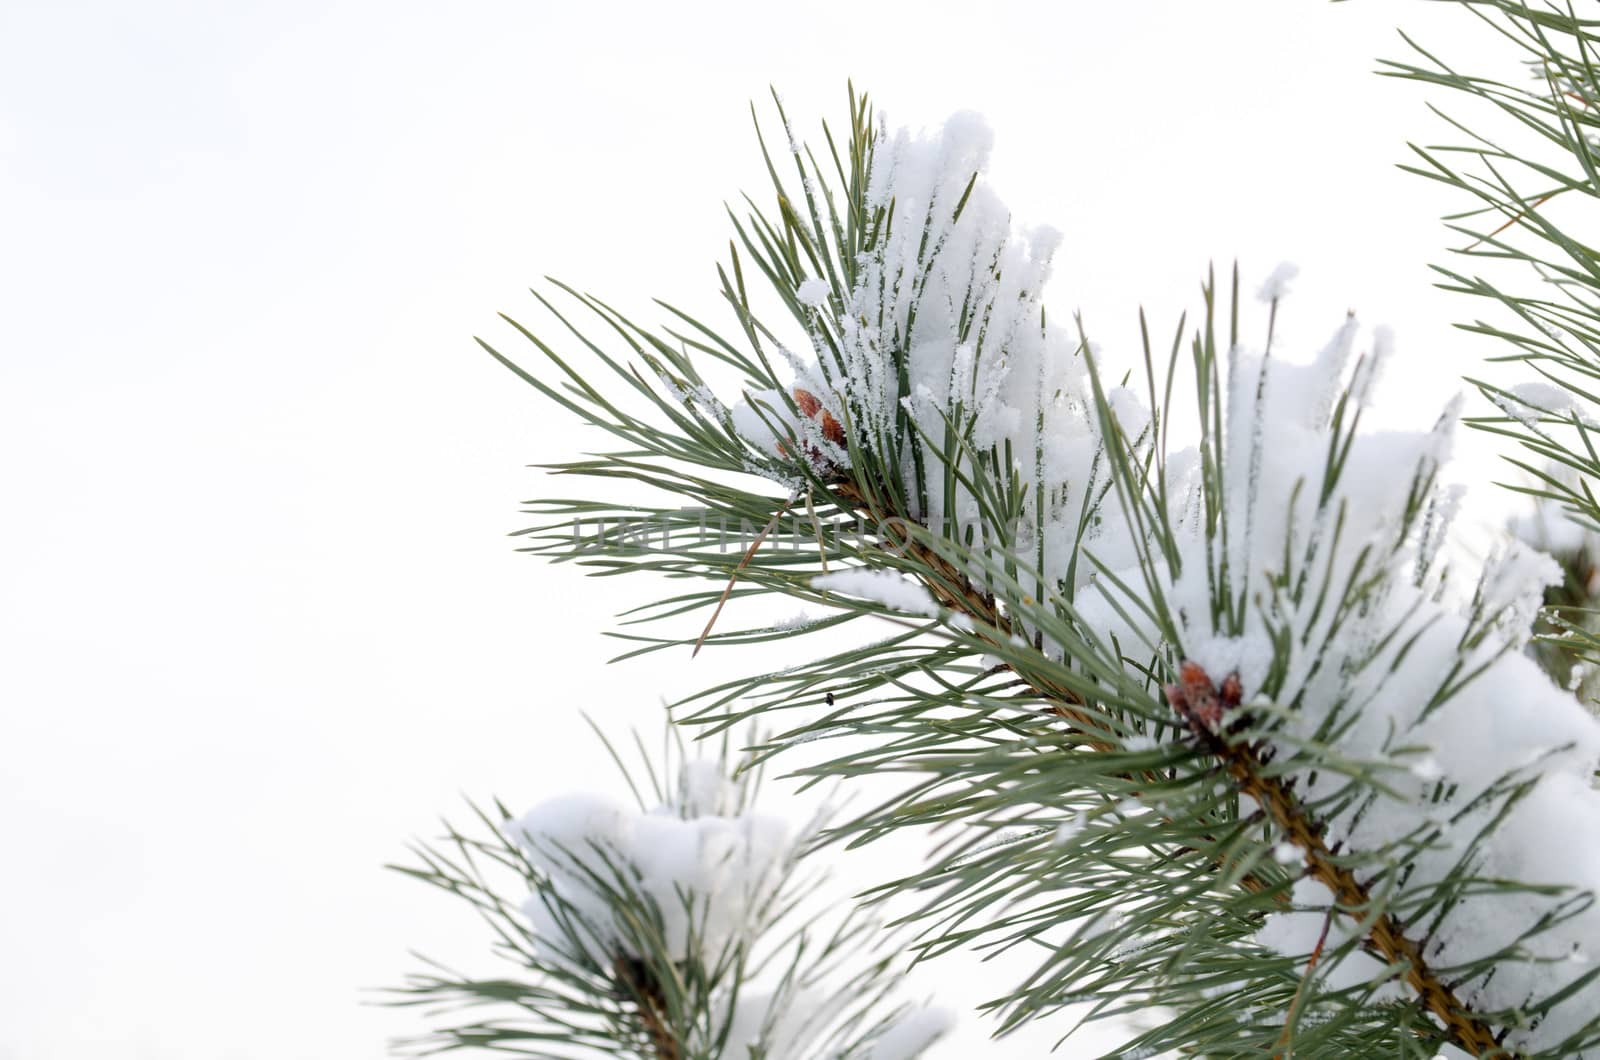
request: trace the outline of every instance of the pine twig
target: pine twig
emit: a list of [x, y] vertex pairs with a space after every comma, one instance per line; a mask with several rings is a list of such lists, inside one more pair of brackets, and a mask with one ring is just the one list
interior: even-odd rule
[[[1264, 765], [1254, 747], [1229, 743], [1223, 736], [1203, 725], [1191, 723], [1191, 728], [1208, 751], [1220, 759], [1239, 790], [1263, 807], [1292, 844], [1304, 852], [1309, 874], [1332, 892], [1336, 905], [1354, 917], [1372, 906], [1372, 897], [1347, 866], [1339, 864], [1322, 838], [1323, 828], [1300, 805], [1287, 786], [1279, 779], [1265, 774]], [[1443, 1023], [1450, 1042], [1475, 1057], [1511, 1060], [1517, 1055], [1501, 1046], [1492, 1029], [1455, 996], [1454, 992], [1430, 969], [1417, 943], [1405, 935], [1393, 917], [1387, 911], [1376, 918], [1366, 936], [1386, 962], [1406, 965], [1405, 979], [1431, 1013]]]
[[1524, 219], [1532, 209], [1536, 209], [1554, 198], [1557, 192], [1551, 192], [1537, 199], [1526, 208], [1520, 211], [1493, 231], [1479, 238], [1464, 248], [1463, 253], [1469, 252], [1494, 238]]
[[[937, 577], [920, 579], [939, 604], [998, 631], [1003, 641], [1015, 634], [1013, 624], [994, 599], [973, 589], [968, 579], [942, 556], [922, 543], [912, 540], [901, 546], [917, 561], [935, 571]], [[1050, 709], [1079, 733], [1090, 732], [1097, 727], [1081, 709], [1084, 704], [1082, 698], [1070, 689], [1019, 675], [1022, 684], [1050, 705]], [[835, 493], [853, 506], [865, 512], [881, 527], [891, 522], [853, 482], [846, 481], [835, 485]], [[1273, 886], [1252, 871], [1238, 879], [1238, 884], [1251, 894], [1264, 894]], [[1093, 751], [1102, 752], [1118, 750], [1115, 744], [1091, 736], [1086, 742]], [[1147, 772], [1142, 779], [1155, 784], [1162, 778]], [[962, 586], [962, 591], [956, 592], [951, 586]], [[1281, 904], [1287, 904], [1287, 897], [1280, 897]], [[1213, 857], [1213, 865], [1222, 868]]]
[[1292, 1060], [1292, 1030], [1298, 1015], [1306, 988], [1310, 982], [1325, 946], [1337, 908], [1331, 905], [1326, 913], [1318, 939], [1308, 959], [1306, 968], [1291, 1000], [1283, 1031], [1278, 1042], [1279, 1051], [1275, 1055], [1274, 1060]]
[[790, 508], [798, 497], [796, 492], [775, 512], [771, 520], [754, 540], [732, 573], [706, 625], [698, 638], [691, 654], [691, 658], [696, 657], [706, 641], [732, 592], [738, 575], [750, 562], [762, 544], [776, 526], [784, 513]]

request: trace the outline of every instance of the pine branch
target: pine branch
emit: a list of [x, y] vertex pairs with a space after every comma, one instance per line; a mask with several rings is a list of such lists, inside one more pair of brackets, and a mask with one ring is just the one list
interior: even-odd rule
[[551, 798], [515, 822], [497, 802], [494, 814], [474, 811], [488, 835], [477, 839], [451, 828], [443, 845], [418, 845], [417, 864], [396, 869], [465, 901], [490, 929], [496, 952], [518, 966], [513, 977], [475, 978], [439, 968], [442, 974], [413, 977], [393, 1003], [434, 1009], [490, 1007], [498, 1015], [448, 1025], [408, 1045], [423, 1055], [462, 1049], [483, 1049], [556, 1059], [608, 1055], [650, 1060], [703, 1060], [739, 1052], [774, 1060], [856, 1056], [896, 1037], [911, 1040], [896, 1056], [914, 1060], [950, 1026], [941, 1011], [895, 1001], [894, 934], [853, 909], [835, 915], [818, 896], [828, 877], [805, 863], [805, 847], [822, 817], [793, 832], [779, 819], [754, 811], [761, 769], [738, 769], [724, 740], [719, 760], [690, 759], [673, 731], [659, 759], [640, 752], [649, 786], [637, 785], [617, 748], [600, 735], [637, 799], [637, 814], [600, 797], [577, 795]]
[[[1600, 1042], [1581, 1000], [1599, 975], [1558, 964], [1583, 938], [1593, 892], [1546, 869], [1518, 879], [1536, 809], [1558, 796], [1588, 807], [1594, 794], [1570, 786], [1597, 739], [1520, 655], [1535, 572], [1513, 553], [1487, 570], [1467, 607], [1445, 599], [1450, 500], [1434, 484], [1453, 411], [1432, 430], [1375, 437], [1357, 431], [1385, 340], [1347, 371], [1358, 329], [1348, 319], [1310, 365], [1287, 364], [1271, 349], [1284, 277], [1269, 279], [1268, 355], [1250, 353], [1240, 335], [1237, 273], [1230, 307], [1204, 286], [1205, 314], [1191, 341], [1199, 436], [1190, 455], [1169, 445], [1174, 373], [1188, 329], [1180, 320], [1162, 377], [1141, 317], [1146, 395], [1102, 384], [1103, 363], [1046, 321], [1039, 298], [1053, 243], [1012, 238], [1009, 215], [977, 177], [985, 142], [969, 121], [922, 140], [873, 128], [853, 95], [843, 209], [805, 149], [792, 149], [805, 195], [788, 194], [768, 154], [778, 211], [735, 220], [738, 242], [722, 285], [749, 352], [674, 309], [689, 331], [653, 334], [592, 297], [569, 292], [628, 347], [642, 372], [575, 332], [643, 411], [623, 408], [525, 329], [572, 385], [561, 389], [517, 369], [534, 387], [625, 442], [623, 452], [559, 466], [559, 473], [630, 481], [663, 492], [670, 503], [610, 505], [591, 498], [540, 502], [529, 549], [609, 573], [650, 572], [711, 583], [640, 608], [633, 625], [768, 595], [833, 609], [836, 618], [704, 635], [706, 647], [794, 637], [857, 620], [890, 622], [889, 638], [707, 690], [686, 703], [709, 731], [786, 710], [813, 714], [760, 745], [763, 759], [840, 735], [868, 738], [799, 772], [813, 778], [899, 773], [907, 790], [829, 832], [858, 843], [902, 827], [958, 828], [929, 865], [881, 892], [925, 895], [917, 951], [1044, 944], [1039, 971], [994, 1005], [1007, 1027], [1084, 998], [1098, 1015], [1168, 1005], [1175, 1015], [1127, 1047], [1257, 1056], [1280, 1050], [1287, 1031], [1301, 1057], [1415, 1052], [1450, 1040], [1478, 1056], [1570, 1057]], [[761, 549], [672, 548], [603, 534], [617, 518], [686, 531], [711, 519], [766, 528]], [[754, 311], [745, 273], [763, 278], [811, 349], [797, 354]], [[741, 403], [724, 406], [694, 364], [699, 357], [745, 372]], [[1485, 745], [1473, 722], [1513, 709], [1539, 721]], [[696, 638], [629, 631], [630, 655], [696, 644]], [[811, 525], [785, 526], [783, 513], [803, 492]], [[1308, 915], [1341, 939], [1295, 935]], [[851, 538], [847, 525], [866, 517], [879, 529]], [[1541, 207], [1517, 195], [1527, 225]], [[1461, 933], [1487, 919], [1481, 940]]]
[[[1229, 741], [1183, 708], [1180, 712], [1203, 748], [1223, 766], [1240, 791], [1263, 807], [1285, 836], [1303, 852], [1310, 873], [1336, 895], [1339, 913], [1364, 927], [1367, 939], [1385, 961], [1405, 968], [1405, 980], [1446, 1028], [1448, 1041], [1477, 1058], [1507, 1058], [1516, 1056], [1500, 1046], [1493, 1030], [1454, 995], [1450, 987], [1429, 968], [1419, 946], [1405, 935], [1397, 921], [1380, 907], [1348, 867], [1339, 863], [1322, 839], [1325, 829], [1292, 795], [1292, 784], [1267, 776], [1257, 748]], [[893, 545], [906, 551], [924, 572], [921, 580], [940, 605], [971, 618], [999, 634], [989, 642], [995, 647], [1013, 635], [1012, 623], [993, 597], [976, 593], [968, 577], [928, 545], [913, 538]], [[1082, 713], [1083, 698], [1068, 689], [1024, 682], [1078, 733], [1093, 734], [1098, 728], [1095, 719]], [[834, 486], [833, 493], [844, 503], [862, 508], [876, 525], [906, 524], [906, 514], [884, 512], [869, 498], [884, 491], [865, 489], [847, 479]], [[1238, 886], [1255, 894], [1274, 890], [1269, 883], [1250, 873], [1239, 878]], [[1116, 743], [1091, 736], [1085, 746], [1092, 751], [1113, 752], [1121, 749]]]
[[[980, 636], [990, 648], [1002, 648], [1016, 633], [1011, 620], [992, 594], [982, 594], [974, 587], [969, 576], [924, 541], [914, 536], [900, 542], [884, 543], [887, 548], [908, 553], [923, 584], [939, 603], [953, 612], [975, 620]], [[1020, 684], [1068, 724], [1072, 732], [1085, 736], [1082, 746], [1091, 751], [1104, 753], [1121, 751], [1121, 745], [1096, 734], [1103, 731], [1098, 719], [1084, 712], [1085, 700], [1081, 694], [1047, 680], [1022, 678]], [[904, 514], [888, 515], [870, 498], [883, 495], [881, 491], [865, 490], [847, 478], [833, 486], [833, 493], [844, 505], [857, 507], [871, 518], [875, 525], [908, 525]], [[1242, 889], [1255, 894], [1272, 894], [1280, 903], [1286, 899], [1272, 883], [1253, 873], [1244, 873], [1236, 882]], [[1150, 773], [1140, 778], [1128, 775], [1131, 782], [1156, 783], [1162, 778]], [[1212, 847], [1218, 842], [1215, 836], [1201, 836], [1201, 843]]]

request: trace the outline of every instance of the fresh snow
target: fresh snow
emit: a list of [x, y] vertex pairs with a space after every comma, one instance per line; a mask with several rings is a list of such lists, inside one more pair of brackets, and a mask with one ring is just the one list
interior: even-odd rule
[[[1551, 556], [1564, 565], [1584, 558], [1593, 567], [1600, 567], [1600, 535], [1573, 517], [1561, 502], [1545, 496], [1532, 499], [1531, 509], [1517, 514], [1509, 524], [1513, 535], [1527, 545]], [[1568, 488], [1577, 487], [1577, 473], [1563, 465], [1551, 464], [1542, 470], [1556, 483]], [[1600, 586], [1587, 586], [1592, 592]]]
[[815, 615], [805, 611], [801, 611], [787, 617], [775, 621], [770, 628], [774, 630], [781, 630], [785, 631], [802, 629], [825, 620], [826, 615]]
[[907, 579], [897, 572], [863, 569], [859, 568], [834, 572], [812, 578], [811, 584], [814, 589], [836, 591], [879, 603], [891, 609], [932, 618], [939, 616], [940, 609], [924, 587]]
[[1053, 834], [1052, 841], [1053, 846], [1066, 846], [1072, 843], [1083, 830], [1084, 824], [1084, 817], [1080, 814], [1060, 823]]
[[[954, 1022], [944, 1010], [900, 1007], [883, 1028], [866, 1034], [854, 1026], [860, 979], [842, 973], [828, 983], [809, 973], [798, 980], [783, 972], [785, 950], [757, 949], [759, 937], [792, 901], [796, 864], [814, 830], [793, 830], [784, 820], [741, 808], [741, 797], [721, 760], [690, 760], [682, 763], [667, 802], [643, 812], [600, 795], [575, 794], [549, 799], [504, 828], [548, 881], [555, 899], [534, 895], [523, 907], [544, 957], [569, 966], [585, 956], [607, 970], [618, 953], [642, 958], [626, 925], [638, 923], [640, 904], [659, 914], [665, 953], [677, 964], [697, 959], [707, 969], [738, 967], [712, 1000], [717, 1028], [727, 1026], [727, 1058], [758, 1055], [767, 1060], [834, 1060], [863, 1054], [838, 1047], [840, 1040], [866, 1041], [866, 1056], [883, 1060], [915, 1060]], [[634, 901], [618, 904], [605, 892], [632, 889]]]
[[813, 277], [807, 279], [800, 284], [796, 291], [796, 298], [801, 304], [818, 308], [826, 308], [831, 292], [831, 288], [828, 282], [822, 279]]
[[1261, 301], [1270, 303], [1279, 301], [1285, 298], [1289, 292], [1289, 285], [1297, 276], [1300, 270], [1294, 263], [1285, 262], [1280, 264], [1272, 271], [1259, 289], [1258, 297]]
[[1533, 381], [1521, 383], [1511, 388], [1508, 394], [1491, 393], [1491, 397], [1504, 413], [1517, 420], [1526, 428], [1537, 430], [1541, 419], [1562, 414], [1574, 408], [1572, 396], [1568, 391], [1549, 383]]
[[[573, 908], [599, 958], [609, 965], [609, 952], [626, 945], [627, 933], [616, 928], [615, 909], [592, 876], [615, 888], [619, 882], [607, 864], [626, 867], [629, 882], [660, 910], [667, 949], [678, 959], [688, 959], [692, 943], [713, 962], [723, 952], [749, 943], [773, 915], [772, 903], [798, 854], [795, 835], [783, 819], [748, 811], [729, 814], [731, 794], [718, 766], [714, 776], [704, 763], [688, 763], [680, 774], [677, 798], [647, 813], [629, 809], [606, 796], [579, 794], [550, 799], [507, 826], [507, 833], [524, 848], [531, 862], [550, 877], [560, 898]], [[538, 935], [560, 948], [564, 935], [554, 913], [535, 895], [525, 907]]]

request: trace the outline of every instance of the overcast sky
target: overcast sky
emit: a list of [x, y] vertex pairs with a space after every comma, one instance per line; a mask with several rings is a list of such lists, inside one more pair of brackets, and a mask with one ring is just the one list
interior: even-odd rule
[[[609, 766], [576, 719], [580, 707], [617, 726], [656, 724], [660, 700], [762, 665], [759, 652], [604, 666], [613, 614], [656, 590], [636, 579], [598, 583], [512, 552], [517, 503], [545, 487], [527, 464], [571, 457], [592, 442], [475, 347], [474, 333], [514, 348], [495, 311], [534, 315], [526, 287], [554, 273], [647, 317], [653, 295], [715, 314], [715, 262], [729, 235], [721, 203], [762, 184], [746, 104], [778, 84], [803, 135], [842, 110], [846, 78], [869, 89], [894, 123], [933, 125], [958, 108], [983, 111], [997, 133], [991, 179], [1018, 219], [1064, 231], [1051, 309], [1082, 311], [1100, 344], [1130, 352], [1140, 303], [1169, 328], [1212, 260], [1259, 278], [1284, 258], [1303, 267], [1279, 334], [1307, 352], [1351, 309], [1395, 328], [1400, 346], [1384, 416], [1428, 424], [1479, 355], [1449, 324], [1470, 310], [1429, 288], [1428, 265], [1445, 247], [1440, 191], [1395, 170], [1406, 141], [1438, 134], [1419, 87], [1372, 76], [1377, 56], [1403, 54], [1397, 21], [1455, 54], [1472, 53], [1481, 34], [1455, 5], [1268, 0], [942, 4], [144, 3], [8, 2], [0, 8], [0, 541], [0, 823], [0, 1056], [10, 1060], [367, 1060], [412, 1024], [361, 999], [416, 967], [410, 948], [472, 963], [486, 939], [461, 909], [379, 868], [468, 795], [519, 804], [602, 781]], [[933, 985], [958, 1007], [1003, 989], [1003, 977], [954, 963]], [[1066, 1029], [1058, 1021], [978, 1055], [1038, 1056]], [[943, 1057], [963, 1056], [984, 1030], [972, 1020]], [[1061, 1055], [1086, 1055], [1111, 1039], [1085, 1034]]]

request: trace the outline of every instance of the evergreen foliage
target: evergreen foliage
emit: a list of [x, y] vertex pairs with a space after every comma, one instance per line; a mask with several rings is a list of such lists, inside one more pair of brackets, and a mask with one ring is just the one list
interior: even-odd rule
[[913, 1060], [948, 1028], [945, 1013], [896, 1001], [892, 935], [861, 908], [830, 916], [817, 908], [829, 878], [806, 849], [820, 819], [794, 833], [782, 819], [758, 812], [760, 769], [739, 770], [725, 740], [716, 759], [692, 758], [673, 733], [654, 755], [635, 737], [640, 763], [632, 769], [607, 741], [638, 808], [595, 795], [557, 796], [517, 819], [497, 802], [492, 813], [474, 807], [475, 829], [449, 827], [441, 840], [414, 846], [415, 864], [392, 867], [468, 902], [491, 929], [497, 953], [516, 968], [502, 977], [478, 978], [435, 965], [394, 993], [397, 1005], [422, 1006], [453, 1018], [426, 1037], [405, 1044], [417, 1056], [481, 1049], [507, 1055], [565, 1060], [620, 1056], [651, 1060], [708, 1060], [733, 1055], [759, 1060], [796, 1060], [819, 1056], [868, 1060]]
[[1476, 299], [1484, 313], [1461, 326], [1494, 339], [1502, 352], [1491, 360], [1515, 366], [1474, 382], [1499, 411], [1470, 421], [1517, 444], [1505, 457], [1521, 473], [1509, 485], [1542, 501], [1536, 516], [1519, 524], [1518, 533], [1560, 561], [1566, 576], [1549, 594], [1539, 653], [1558, 680], [1566, 682], [1577, 665], [1587, 700], [1594, 696], [1597, 586], [1593, 578], [1594, 534], [1600, 509], [1593, 487], [1599, 467], [1590, 416], [1600, 364], [1600, 269], [1593, 239], [1585, 235], [1600, 188], [1595, 175], [1600, 141], [1599, 20], [1573, 4], [1515, 2], [1511, 0], [1453, 0], [1503, 42], [1509, 55], [1521, 60], [1524, 78], [1511, 77], [1515, 62], [1491, 74], [1464, 71], [1414, 40], [1410, 60], [1385, 62], [1383, 71], [1453, 92], [1452, 104], [1436, 108], [1459, 136], [1453, 143], [1411, 147], [1417, 159], [1407, 168], [1448, 188], [1460, 207], [1445, 219], [1459, 242], [1449, 263], [1437, 267], [1444, 287]]
[[[1440, 267], [1446, 286], [1492, 303], [1497, 319], [1471, 323], [1539, 382], [1477, 382], [1499, 411], [1468, 422], [1508, 439], [1548, 532], [1508, 540], [1482, 570], [1463, 574], [1451, 521], [1457, 496], [1437, 484], [1457, 417], [1451, 408], [1406, 434], [1361, 427], [1389, 342], [1346, 319], [1308, 360], [1273, 343], [1289, 275], [1270, 276], [1254, 306], [1234, 275], [1203, 283], [1197, 313], [1161, 329], [1140, 318], [1143, 350], [1120, 370], [1079, 323], [1051, 318], [1041, 301], [1057, 240], [1045, 229], [1020, 232], [982, 175], [988, 133], [963, 115], [932, 137], [890, 132], [852, 89], [846, 121], [803, 146], [774, 96], [781, 150], [758, 128], [772, 188], [736, 213], [720, 291], [727, 329], [671, 305], [657, 328], [558, 282], [534, 294], [552, 329], [509, 322], [533, 355], [484, 348], [547, 398], [617, 440], [611, 451], [549, 467], [575, 494], [532, 502], [526, 550], [608, 575], [646, 572], [680, 584], [627, 616], [628, 655], [784, 640], [799, 656], [812, 633], [855, 624], [859, 642], [787, 668], [712, 687], [676, 707], [705, 736], [760, 722], [751, 762], [779, 761], [815, 781], [897, 775], [898, 796], [819, 831], [817, 843], [862, 844], [901, 828], [947, 830], [932, 860], [877, 892], [916, 934], [909, 950], [924, 960], [958, 948], [1031, 951], [1036, 971], [987, 1004], [1002, 1030], [1081, 1004], [1093, 1020], [1156, 1010], [1162, 1018], [1124, 1043], [1120, 1055], [1600, 1057], [1600, 793], [1600, 725], [1563, 686], [1573, 663], [1598, 658], [1590, 537], [1600, 532], [1599, 463], [1587, 409], [1600, 368], [1600, 265], [1573, 201], [1598, 196], [1596, 26], [1571, 8], [1497, 0], [1451, 0], [1524, 50], [1538, 77], [1531, 89], [1457, 71], [1426, 50], [1385, 70], [1469, 97], [1514, 140], [1452, 118], [1467, 146], [1417, 148], [1417, 171], [1476, 201], [1450, 220], [1468, 265]], [[526, 963], [566, 987], [531, 1004], [557, 1027], [622, 981], [613, 965], [541, 964], [537, 941], [461, 858], [491, 856], [553, 894], [514, 844], [453, 838], [455, 862], [428, 851], [424, 878], [473, 898]], [[799, 602], [817, 617], [785, 627], [739, 624], [747, 602], [763, 595]], [[651, 1056], [639, 991], [631, 1012], [596, 1030]], [[672, 1041], [715, 1057], [730, 1040], [680, 1021]], [[419, 994], [497, 996], [502, 986], [430, 979]], [[651, 904], [607, 876], [611, 907]], [[705, 1013], [716, 1005], [674, 993], [666, 1010]], [[475, 1026], [449, 1044], [482, 1042]]]

